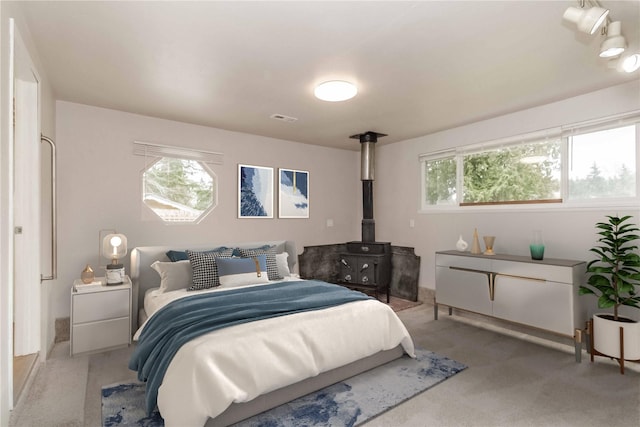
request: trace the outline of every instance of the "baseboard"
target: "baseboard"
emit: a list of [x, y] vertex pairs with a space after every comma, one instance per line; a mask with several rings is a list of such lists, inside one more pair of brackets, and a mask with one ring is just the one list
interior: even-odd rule
[[435, 298], [435, 290], [433, 289], [423, 287], [419, 287], [418, 290], [418, 300], [424, 303], [424, 302], [433, 303], [433, 302]]
[[70, 340], [70, 317], [64, 318], [57, 318], [55, 321], [55, 334], [54, 343], [64, 342]]

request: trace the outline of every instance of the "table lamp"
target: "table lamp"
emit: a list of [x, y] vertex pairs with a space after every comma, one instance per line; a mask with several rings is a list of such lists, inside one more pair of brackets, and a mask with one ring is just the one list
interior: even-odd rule
[[102, 255], [106, 258], [111, 260], [111, 264], [106, 266], [106, 285], [115, 285], [123, 283], [125, 274], [123, 264], [119, 263], [119, 259], [123, 257], [127, 252], [127, 238], [122, 234], [109, 234], [104, 237], [102, 244]]

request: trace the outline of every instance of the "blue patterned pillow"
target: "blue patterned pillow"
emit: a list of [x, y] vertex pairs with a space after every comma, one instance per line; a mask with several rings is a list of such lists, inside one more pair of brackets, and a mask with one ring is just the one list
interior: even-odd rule
[[220, 285], [230, 287], [250, 285], [251, 284], [265, 283], [269, 281], [267, 272], [266, 259], [266, 255], [261, 255], [251, 258], [218, 258], [216, 261], [218, 269]]
[[240, 253], [243, 258], [248, 258], [255, 257], [261, 255], [265, 255], [266, 259], [267, 271], [269, 280], [279, 280], [284, 279], [279, 273], [276, 261], [276, 254], [274, 246], [264, 246], [259, 248], [247, 249], [239, 248]]
[[233, 248], [227, 248], [220, 251], [212, 252], [199, 252], [188, 250], [186, 251], [192, 268], [192, 280], [193, 284], [187, 290], [198, 290], [216, 287], [220, 285], [216, 259], [219, 258], [230, 258], [233, 252]]

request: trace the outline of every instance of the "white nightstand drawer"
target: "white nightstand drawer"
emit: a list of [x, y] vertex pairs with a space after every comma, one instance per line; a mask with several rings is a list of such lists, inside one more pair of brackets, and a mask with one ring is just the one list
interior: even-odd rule
[[77, 293], [73, 295], [74, 300], [73, 309], [73, 321], [74, 325], [81, 323], [123, 317], [129, 317], [130, 303], [130, 288], [125, 288], [117, 290], [91, 293]]
[[91, 351], [99, 350], [122, 345], [128, 345], [130, 342], [130, 318], [127, 316], [122, 318], [103, 321], [80, 324], [74, 324], [72, 332], [73, 336], [72, 343], [72, 354], [76, 354]]

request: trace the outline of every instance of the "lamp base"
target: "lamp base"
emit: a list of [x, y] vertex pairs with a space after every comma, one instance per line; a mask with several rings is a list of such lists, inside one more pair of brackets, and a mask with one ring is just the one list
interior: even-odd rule
[[107, 286], [123, 284], [125, 275], [124, 268], [124, 264], [109, 264], [106, 268], [106, 284]]

